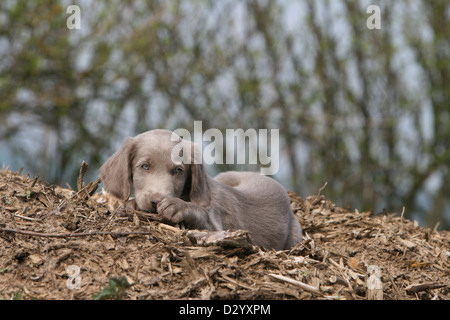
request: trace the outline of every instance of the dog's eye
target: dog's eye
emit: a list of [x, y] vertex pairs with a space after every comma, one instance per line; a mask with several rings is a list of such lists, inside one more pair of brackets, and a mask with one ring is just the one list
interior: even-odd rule
[[180, 167], [178, 167], [172, 170], [173, 174], [177, 174], [182, 172], [184, 170]]
[[149, 170], [149, 165], [145, 163], [146, 164], [142, 164], [141, 167], [141, 168], [145, 170]]

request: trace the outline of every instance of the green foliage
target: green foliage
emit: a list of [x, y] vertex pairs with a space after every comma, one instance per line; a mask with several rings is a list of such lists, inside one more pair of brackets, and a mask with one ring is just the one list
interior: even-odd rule
[[94, 295], [93, 298], [95, 300], [120, 300], [124, 298], [125, 291], [131, 286], [125, 276], [119, 277], [114, 277], [110, 278], [109, 283], [102, 291]]
[[0, 300], [24, 300], [24, 294], [23, 290], [18, 290], [12, 294], [11, 297], [9, 297], [5, 296], [1, 291], [0, 293]]

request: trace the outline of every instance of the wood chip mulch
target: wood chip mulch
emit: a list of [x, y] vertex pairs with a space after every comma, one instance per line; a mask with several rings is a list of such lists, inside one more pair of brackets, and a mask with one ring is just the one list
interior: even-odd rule
[[362, 212], [339, 208], [321, 194], [304, 198], [290, 192], [292, 207], [303, 228], [304, 240], [290, 251], [266, 251], [252, 246], [245, 231], [215, 233], [195, 230], [185, 230], [159, 222], [158, 216], [138, 211], [127, 211], [118, 203], [97, 189], [99, 180], [84, 185], [82, 168], [76, 191], [46, 184], [37, 178], [33, 179], [7, 170], [0, 171], [0, 299], [94, 299], [109, 286], [111, 279], [123, 278], [129, 285], [113, 298], [127, 299], [310, 299], [357, 300], [373, 299], [394, 300], [450, 300], [450, 233], [421, 227], [397, 214], [375, 215], [371, 212]]

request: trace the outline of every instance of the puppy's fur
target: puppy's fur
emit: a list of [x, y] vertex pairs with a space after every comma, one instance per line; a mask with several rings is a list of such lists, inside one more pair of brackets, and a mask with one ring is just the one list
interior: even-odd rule
[[165, 220], [175, 223], [183, 222], [189, 228], [213, 230], [248, 230], [255, 245], [268, 249], [288, 249], [302, 240], [300, 224], [292, 212], [287, 192], [279, 183], [272, 179], [254, 172], [228, 172], [217, 175], [214, 179], [207, 175], [202, 164], [185, 163], [175, 164], [172, 160], [171, 154], [174, 146], [180, 143], [190, 143], [178, 137], [179, 141], [171, 141], [172, 132], [167, 130], [152, 130], [126, 140], [119, 151], [112, 155], [100, 169], [100, 176], [106, 190], [116, 197], [124, 201], [128, 200], [134, 187], [135, 204], [140, 210], [158, 212]]

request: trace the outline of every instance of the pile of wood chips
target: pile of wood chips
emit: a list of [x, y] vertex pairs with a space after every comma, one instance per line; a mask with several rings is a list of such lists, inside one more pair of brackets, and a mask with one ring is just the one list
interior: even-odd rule
[[92, 299], [109, 286], [111, 279], [125, 278], [129, 284], [117, 298], [124, 299], [383, 299], [429, 299], [450, 300], [450, 233], [421, 227], [399, 215], [388, 214], [375, 216], [370, 212], [349, 211], [337, 207], [320, 195], [307, 197], [306, 201], [290, 192], [292, 207], [304, 230], [304, 240], [290, 251], [266, 251], [252, 246], [247, 231], [211, 232], [195, 230], [185, 230], [159, 222], [158, 216], [138, 211], [125, 212], [122, 206], [106, 195], [96, 191], [99, 180], [84, 186], [82, 172], [78, 182], [78, 191], [48, 185], [36, 178], [32, 179], [3, 169], [0, 173], [0, 299]]

